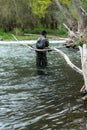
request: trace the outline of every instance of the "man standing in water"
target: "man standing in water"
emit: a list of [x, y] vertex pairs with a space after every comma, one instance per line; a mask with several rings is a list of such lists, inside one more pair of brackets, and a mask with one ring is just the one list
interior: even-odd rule
[[[36, 63], [37, 67], [39, 67], [43, 68], [47, 66], [47, 57], [46, 53], [48, 52], [44, 51], [36, 51]], [[38, 49], [45, 49], [49, 48], [49, 43], [46, 37], [46, 32], [44, 29], [41, 33], [41, 37], [37, 40], [36, 47]]]

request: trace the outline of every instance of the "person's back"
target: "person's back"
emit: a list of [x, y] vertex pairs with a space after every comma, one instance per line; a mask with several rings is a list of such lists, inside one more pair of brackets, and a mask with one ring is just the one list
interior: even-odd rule
[[[43, 67], [47, 66], [47, 62], [46, 51], [36, 51], [36, 63], [37, 67]], [[46, 31], [42, 31], [41, 34], [42, 36], [37, 40], [36, 47], [38, 49], [44, 49], [49, 46], [49, 43], [47, 39], [46, 38]]]

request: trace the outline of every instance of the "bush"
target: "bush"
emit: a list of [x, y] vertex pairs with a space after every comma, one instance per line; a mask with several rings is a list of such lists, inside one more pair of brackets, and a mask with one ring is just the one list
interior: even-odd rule
[[12, 37], [11, 33], [7, 32], [3, 32], [1, 28], [0, 30], [0, 39], [4, 40], [5, 39], [12, 39]]
[[40, 34], [42, 30], [46, 30], [48, 35], [62, 36], [67, 36], [67, 30], [63, 29], [53, 29], [55, 30], [44, 28], [35, 28], [34, 30], [26, 29], [25, 28], [24, 33], [33, 34]]

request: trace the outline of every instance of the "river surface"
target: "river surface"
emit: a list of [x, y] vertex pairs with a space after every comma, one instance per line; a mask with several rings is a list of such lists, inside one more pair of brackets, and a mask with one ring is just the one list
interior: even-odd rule
[[[86, 115], [84, 112], [84, 105], [82, 100], [81, 99], [80, 89], [84, 83], [83, 84], [83, 79], [81, 75], [69, 67], [62, 56], [56, 52], [52, 51], [47, 53], [48, 59], [48, 67], [44, 69], [37, 71], [37, 69], [35, 63], [35, 58], [36, 56], [34, 51], [29, 49], [25, 46], [10, 44], [6, 45], [0, 45], [0, 130], [86, 130], [87, 125], [86, 124]], [[66, 53], [74, 64], [80, 67], [81, 66], [80, 59], [80, 55], [79, 51], [62, 47], [62, 45], [58, 43], [54, 44], [51, 44], [51, 46], [59, 47], [62, 51]]]

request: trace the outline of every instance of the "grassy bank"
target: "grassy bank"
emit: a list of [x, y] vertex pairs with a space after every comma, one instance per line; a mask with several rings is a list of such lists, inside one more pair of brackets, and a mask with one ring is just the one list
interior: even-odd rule
[[[18, 40], [33, 40], [38, 38], [38, 35], [34, 36], [36, 35], [25, 35], [17, 34], [19, 35], [15, 34], [13, 35], [15, 35]], [[0, 32], [0, 39], [3, 40], [14, 40], [14, 37], [11, 35], [14, 33], [9, 32], [5, 33], [6, 32]]]
[[33, 30], [26, 29], [23, 31], [22, 31], [19, 29], [15, 29], [15, 31], [11, 32], [2, 32], [4, 31], [0, 30], [0, 38], [4, 40], [14, 40], [13, 36], [11, 35], [14, 34], [17, 38], [19, 40], [32, 40], [36, 39], [40, 36], [40, 32], [43, 30], [46, 30], [47, 32], [47, 37], [49, 38], [62, 37], [66, 37], [67, 35], [67, 30], [61, 29], [57, 29], [53, 30], [40, 28], [37, 28]]

